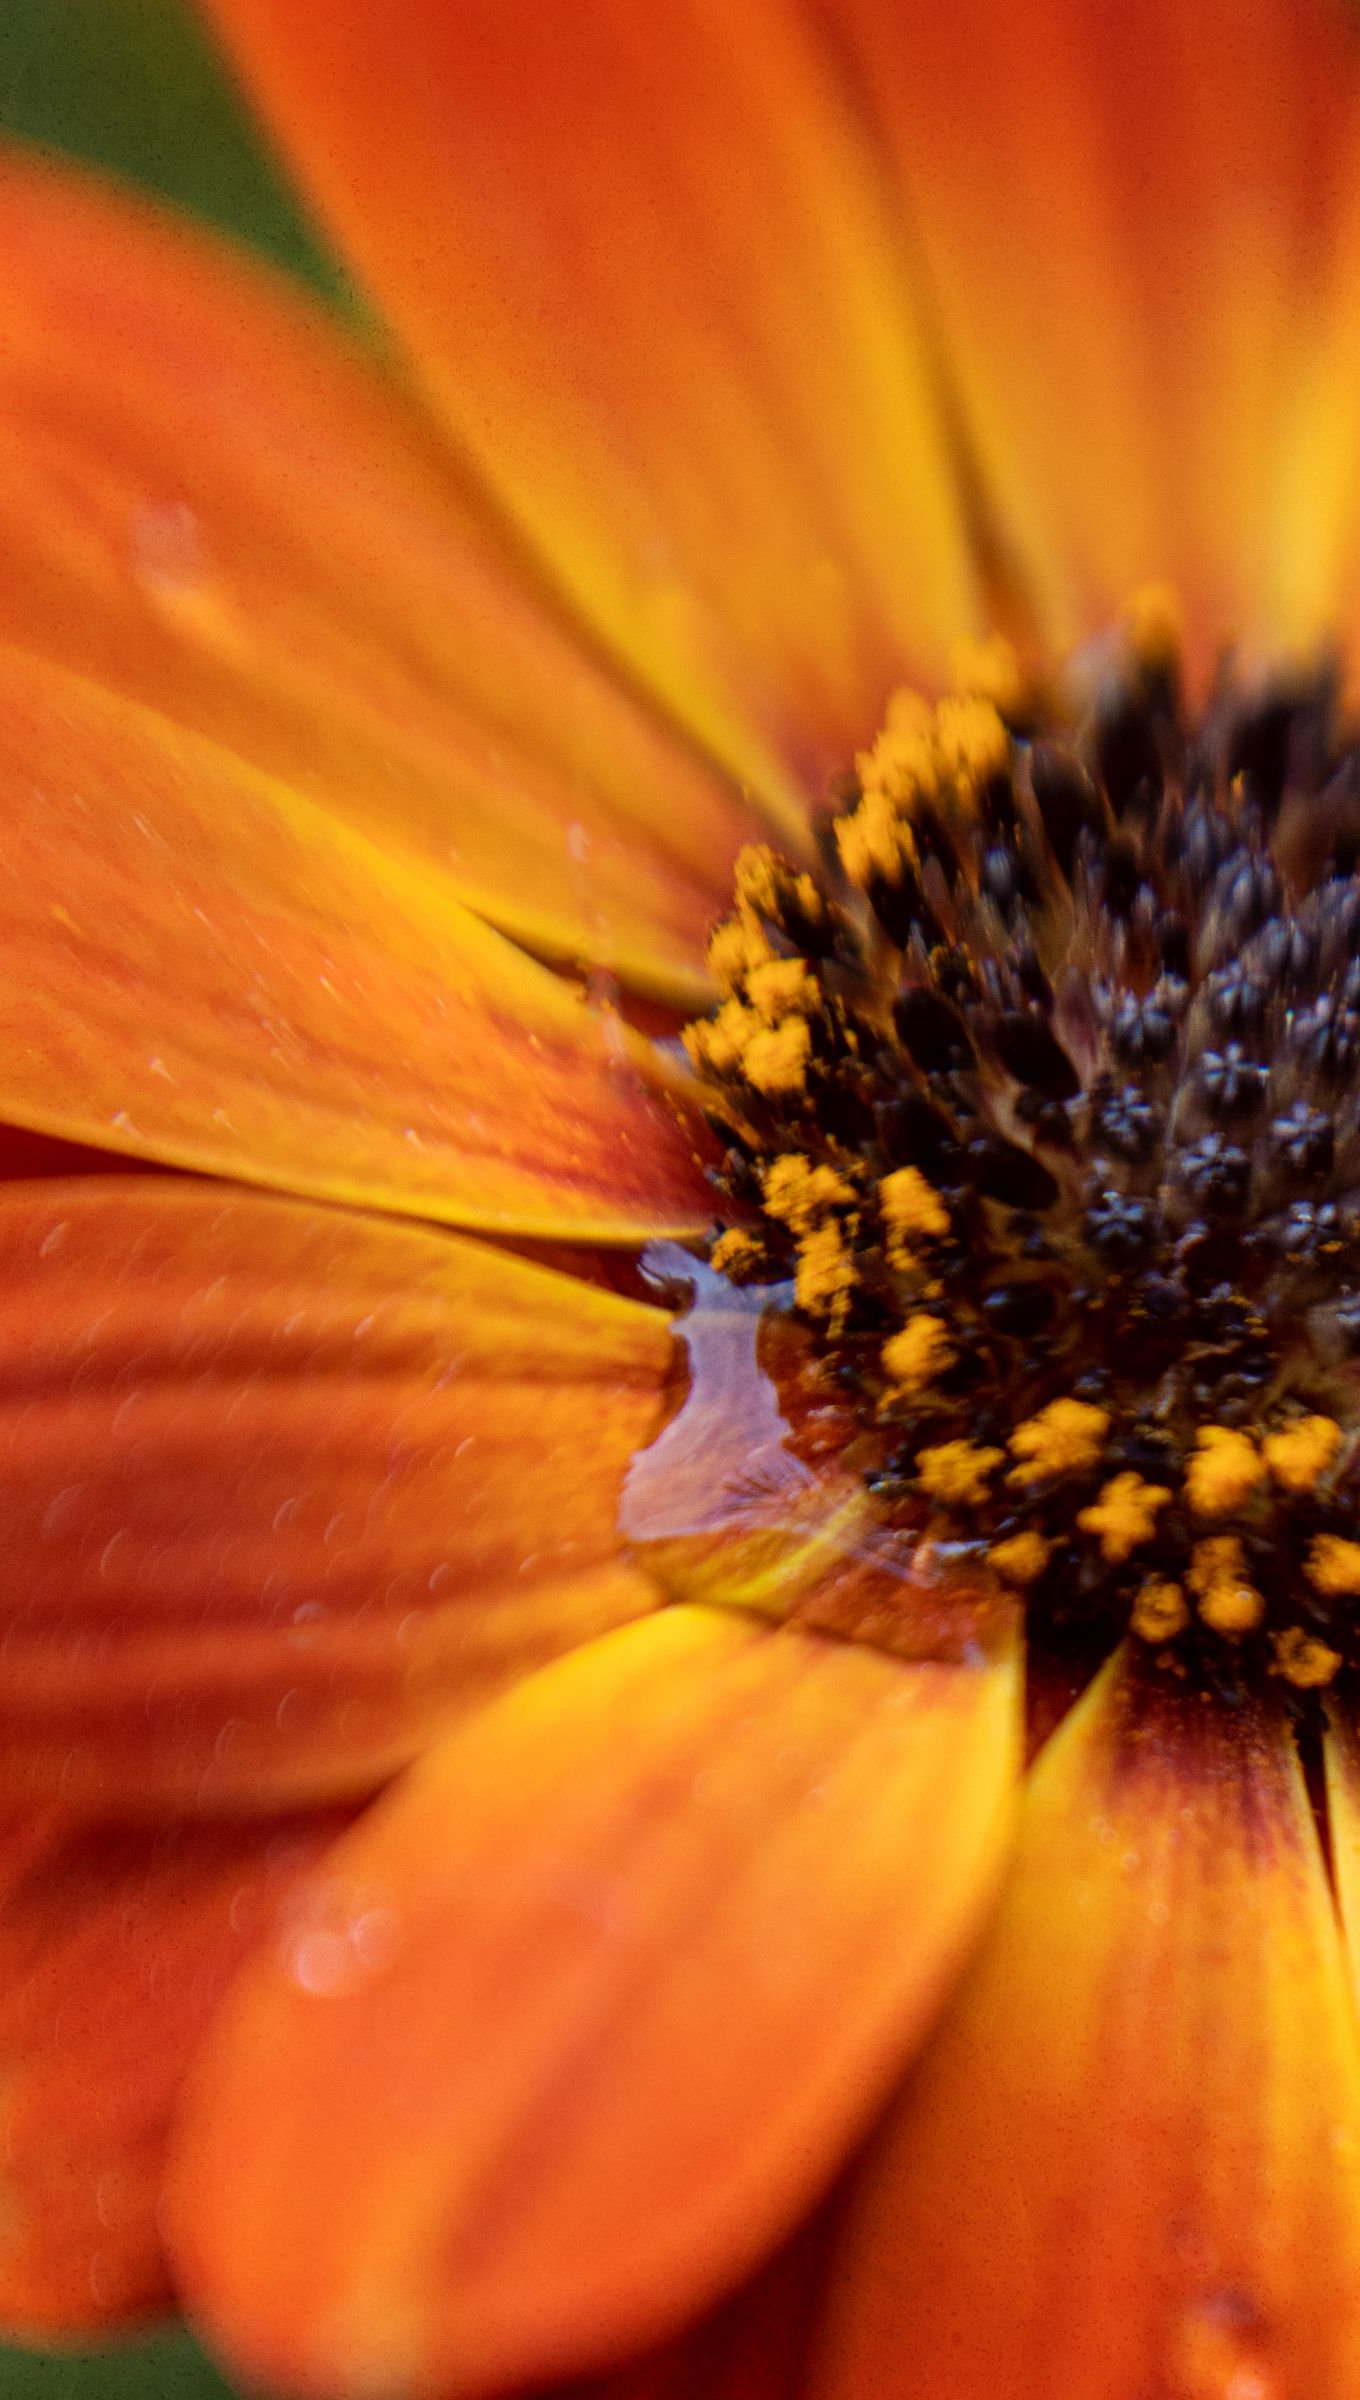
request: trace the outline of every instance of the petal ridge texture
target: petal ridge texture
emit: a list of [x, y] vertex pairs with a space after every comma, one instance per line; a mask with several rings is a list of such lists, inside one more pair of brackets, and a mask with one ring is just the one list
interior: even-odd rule
[[247, 2377], [309, 2392], [475, 2394], [601, 2365], [675, 2329], [751, 2268], [817, 2196], [946, 1990], [994, 1884], [1015, 1765], [1015, 1670], [913, 1665], [722, 1612], [681, 1606], [610, 1636], [520, 1687], [425, 1760], [336, 1852], [284, 1946], [244, 1979], [198, 2075], [168, 2196], [171, 2241], [189, 2311]]

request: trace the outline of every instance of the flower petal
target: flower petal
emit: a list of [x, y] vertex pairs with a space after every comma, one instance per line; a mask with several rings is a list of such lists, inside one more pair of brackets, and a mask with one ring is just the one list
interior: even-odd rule
[[1123, 0], [1117, 9], [1053, 0], [1008, 9], [980, 0], [930, 10], [882, 0], [828, 0], [893, 158], [920, 241], [968, 423], [988, 476], [1064, 637], [1091, 630], [1147, 575], [1174, 577], [1190, 604], [1201, 660], [1234, 631], [1270, 632], [1271, 530], [1262, 505], [1280, 454], [1294, 363], [1334, 224], [1335, 162], [1357, 91], [1357, 46], [1348, 11], [1318, 0]]
[[38, 1130], [200, 1169], [479, 1226], [616, 1239], [710, 1213], [692, 1136], [661, 1096], [657, 1053], [473, 918], [432, 875], [393, 860], [310, 804], [164, 720], [25, 655], [0, 649], [0, 1115]]
[[395, 41], [388, 12], [371, 0], [218, 0], [215, 15], [337, 233], [402, 335], [434, 400], [578, 604], [648, 686], [766, 797], [790, 792], [789, 766], [815, 786], [873, 731], [886, 689], [909, 668], [938, 672], [971, 607], [969, 567], [933, 385], [871, 154], [806, 11], [772, 0], [725, 9], [689, 0], [643, 14], [625, 0], [563, 11], [532, 0], [411, 0]]
[[1360, 1997], [1360, 1733], [1352, 1713], [1341, 1709], [1334, 1701], [1329, 1706], [1324, 1748], [1328, 1823], [1333, 1870], [1344, 1938], [1353, 1982]]
[[0, 1186], [0, 1507], [7, 1573], [0, 1608], [0, 1804], [256, 1809], [373, 1787], [459, 1709], [570, 1646], [654, 1605], [654, 1587], [620, 1560], [616, 1508], [627, 1459], [655, 1426], [672, 1347], [660, 1313], [448, 1236], [183, 1182], [82, 1180]]
[[732, 790], [613, 681], [535, 590], [529, 569], [471, 498], [420, 413], [333, 319], [223, 243], [67, 173], [0, 152], [0, 248], [7, 274], [0, 341], [0, 634], [169, 714], [324, 802], [381, 843], [435, 867], [468, 904], [548, 955], [588, 959], [693, 1000], [707, 925], [725, 902], [733, 853], [757, 823]]
[[[496, 1704], [401, 1783], [317, 1879], [310, 1918], [239, 1987], [198, 2079], [170, 2185], [168, 2225], [187, 2306], [249, 2377], [309, 2390], [498, 2391], [517, 2379], [591, 2369], [667, 2333], [740, 2278], [814, 2198], [946, 1989], [994, 1882], [1015, 1761], [1014, 1671], [917, 1665], [701, 1609], [674, 1608], [591, 1647]], [[351, 1929], [373, 1915], [382, 1932], [363, 1957]]]
[[343, 1827], [344, 1818], [311, 1815], [245, 1825], [209, 1822], [155, 1828], [12, 1825], [0, 1839], [0, 2314], [6, 2328], [36, 2343], [167, 2310], [172, 2297], [156, 2222], [167, 2129], [182, 2076], [229, 1978], [254, 1942], [267, 1935], [296, 1880]]
[[1330, 166], [1340, 202], [1323, 289], [1312, 297], [1312, 318], [1295, 354], [1296, 385], [1277, 486], [1263, 496], [1263, 518], [1273, 542], [1268, 562], [1282, 634], [1300, 645], [1341, 646], [1350, 670], [1352, 696], [1360, 660], [1360, 626], [1356, 605], [1357, 566], [1360, 562], [1360, 353], [1360, 103], [1352, 77], [1350, 120], [1344, 135], [1331, 145]]
[[1360, 2058], [1325, 1873], [1299, 1766], [1281, 1718], [1262, 1703], [1231, 1711], [1123, 1656], [1112, 1662], [1038, 1758], [1023, 1816], [1019, 1856], [991, 1937], [871, 2158], [831, 2285], [829, 2330], [816, 2400], [1053, 2400], [1249, 2400], [1349, 2400], [1360, 2376]]
[[[771, 2257], [753, 2277], [701, 2321], [634, 2364], [585, 2382], [555, 2387], [550, 2400], [801, 2400], [809, 2335], [813, 2325], [830, 2242], [831, 2208], [823, 2208]], [[536, 2393], [532, 2400], [549, 2400], [548, 2394]]]

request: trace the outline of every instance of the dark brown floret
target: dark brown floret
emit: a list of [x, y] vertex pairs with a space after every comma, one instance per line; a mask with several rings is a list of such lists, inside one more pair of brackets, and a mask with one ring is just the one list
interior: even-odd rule
[[[717, 1116], [739, 1132], [717, 1181], [729, 1222], [716, 1261], [779, 1286], [819, 1338], [829, 1376], [855, 1399], [866, 1474], [885, 1512], [1026, 1590], [1033, 1625], [1132, 1628], [1187, 1657], [1249, 1660], [1303, 1692], [1360, 1663], [1360, 1515], [1351, 1463], [1360, 1427], [1360, 846], [1360, 757], [1347, 752], [1327, 683], [1240, 699], [1227, 679], [1196, 727], [1184, 722], [1174, 656], [1132, 650], [1075, 702], [1000, 716], [977, 696], [895, 701], [883, 736], [844, 785], [815, 878], [756, 853], [738, 875], [738, 911], [714, 939], [726, 972], [724, 1010], [686, 1036]], [[1325, 840], [1308, 828], [1327, 794]]]

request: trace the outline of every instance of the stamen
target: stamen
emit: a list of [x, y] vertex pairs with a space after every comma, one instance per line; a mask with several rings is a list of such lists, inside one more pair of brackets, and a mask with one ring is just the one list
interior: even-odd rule
[[1316, 1637], [1308, 1634], [1298, 1627], [1292, 1627], [1272, 1636], [1277, 1672], [1298, 1690], [1321, 1689], [1332, 1682], [1342, 1664], [1341, 1654]]
[[1264, 1478], [1267, 1466], [1250, 1435], [1218, 1424], [1196, 1429], [1196, 1450], [1186, 1467], [1185, 1490], [1190, 1507], [1197, 1516], [1220, 1517], [1234, 1513]]
[[1360, 1597], [1360, 1542], [1325, 1533], [1316, 1537], [1309, 1552], [1306, 1571], [1308, 1579], [1318, 1593], [1332, 1597]]
[[1234, 1534], [1202, 1540], [1194, 1548], [1186, 1580], [1198, 1603], [1199, 1613], [1206, 1625], [1230, 1639], [1255, 1629], [1264, 1615], [1264, 1598], [1246, 1577], [1242, 1540]]
[[960, 1439], [925, 1448], [918, 1453], [916, 1464], [918, 1481], [922, 1490], [933, 1498], [951, 1505], [971, 1506], [983, 1500], [993, 1469], [1001, 1463], [1005, 1454], [999, 1448], [982, 1446]]
[[1161, 1577], [1149, 1577], [1140, 1587], [1135, 1597], [1130, 1618], [1131, 1630], [1148, 1644], [1160, 1644], [1175, 1640], [1190, 1624], [1190, 1612], [1180, 1585]]
[[1107, 1411], [1072, 1398], [1060, 1398], [1050, 1403], [1038, 1415], [1016, 1427], [1009, 1439], [1010, 1450], [1023, 1462], [1011, 1470], [1008, 1480], [1016, 1484], [1032, 1484], [1048, 1478], [1075, 1475], [1094, 1465], [1099, 1459], [1110, 1421]]
[[1096, 1503], [1079, 1513], [1076, 1522], [1083, 1530], [1098, 1536], [1103, 1557], [1111, 1564], [1120, 1564], [1152, 1538], [1159, 1511], [1169, 1503], [1173, 1495], [1168, 1487], [1147, 1484], [1135, 1471], [1124, 1471], [1105, 1484]]
[[884, 1345], [881, 1353], [884, 1370], [898, 1392], [909, 1395], [924, 1389], [952, 1362], [954, 1356], [946, 1326], [940, 1318], [922, 1313], [914, 1317]]
[[1297, 1493], [1312, 1492], [1334, 1462], [1345, 1441], [1342, 1430], [1335, 1420], [1318, 1414], [1300, 1418], [1278, 1431], [1267, 1435], [1262, 1446], [1264, 1460], [1276, 1482], [1287, 1491]]
[[1053, 1545], [1033, 1530], [1027, 1529], [993, 1545], [988, 1554], [989, 1563], [1004, 1579], [1022, 1587], [1037, 1582], [1048, 1565]]

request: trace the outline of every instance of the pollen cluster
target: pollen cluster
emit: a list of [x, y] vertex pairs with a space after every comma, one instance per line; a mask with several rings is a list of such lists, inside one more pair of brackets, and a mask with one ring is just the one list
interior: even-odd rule
[[753, 848], [738, 861], [734, 905], [709, 946], [719, 1005], [684, 1036], [725, 1146], [712, 1264], [802, 1317], [839, 1392], [852, 1396], [875, 1504], [894, 1522], [1023, 1593], [1034, 1623], [1141, 1641], [1219, 1677], [1259, 1668], [1303, 1696], [1360, 1662], [1360, 981], [1360, 751], [1347, 746], [1325, 673], [1251, 687], [1228, 670], [1194, 722], [1183, 705], [1173, 603], [1154, 592], [1137, 599], [1122, 632], [1040, 688], [1003, 642], [972, 646], [943, 699], [899, 693], [827, 817], [815, 870]]

